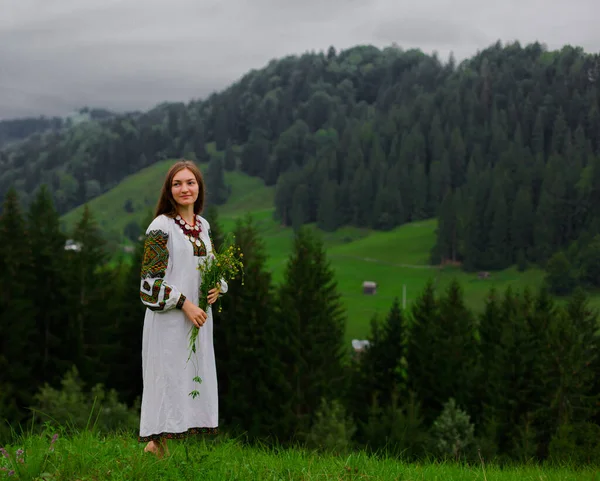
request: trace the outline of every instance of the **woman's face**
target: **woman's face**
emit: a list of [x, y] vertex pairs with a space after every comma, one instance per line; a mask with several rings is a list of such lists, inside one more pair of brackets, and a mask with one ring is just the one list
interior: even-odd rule
[[199, 190], [199, 186], [193, 173], [189, 169], [185, 168], [178, 172], [173, 178], [171, 188], [171, 192], [176, 203], [182, 207], [194, 204], [198, 197]]

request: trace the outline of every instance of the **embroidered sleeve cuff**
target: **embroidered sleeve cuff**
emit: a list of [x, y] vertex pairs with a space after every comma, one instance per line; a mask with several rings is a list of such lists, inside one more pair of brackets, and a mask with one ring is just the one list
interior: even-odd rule
[[181, 310], [183, 306], [186, 299], [185, 295], [181, 294], [178, 301], [176, 305], [176, 308]]

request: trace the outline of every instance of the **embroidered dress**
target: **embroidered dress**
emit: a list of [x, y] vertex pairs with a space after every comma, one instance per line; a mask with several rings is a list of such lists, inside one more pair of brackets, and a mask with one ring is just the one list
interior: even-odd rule
[[[209, 307], [205, 324], [199, 329], [196, 354], [188, 361], [189, 351], [189, 334], [192, 323], [181, 310], [186, 298], [198, 306], [198, 294], [201, 280], [197, 262], [203, 262], [212, 252], [209, 223], [198, 215], [194, 226], [187, 225], [179, 216], [175, 219], [162, 215], [154, 219], [147, 230], [141, 274], [140, 295], [142, 301], [147, 308], [144, 320], [142, 350], [143, 393], [142, 397], [139, 440], [143, 442], [160, 438], [180, 438], [193, 433], [215, 433], [218, 426], [218, 401], [216, 369], [213, 344], [213, 315]], [[196, 388], [200, 395], [194, 399], [188, 394]], [[193, 381], [196, 371], [195, 366], [202, 383], [198, 384]], [[221, 292], [225, 293], [228, 287], [225, 281], [221, 281]]]

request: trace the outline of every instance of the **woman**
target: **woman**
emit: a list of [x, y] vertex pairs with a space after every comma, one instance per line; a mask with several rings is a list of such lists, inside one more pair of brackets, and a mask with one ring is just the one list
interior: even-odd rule
[[[208, 222], [200, 215], [204, 205], [205, 191], [203, 179], [199, 170], [192, 162], [183, 160], [174, 164], [167, 174], [156, 210], [155, 218], [147, 229], [141, 274], [140, 297], [147, 308], [144, 321], [142, 348], [143, 388], [139, 441], [147, 443], [145, 450], [162, 457], [166, 451], [166, 439], [182, 438], [192, 433], [215, 433], [218, 425], [218, 405], [217, 382], [213, 343], [213, 319], [210, 307], [228, 287], [225, 281], [210, 289], [208, 297], [209, 306], [208, 313], [198, 306], [198, 294], [201, 280], [198, 265], [213, 249]], [[189, 333], [192, 326], [199, 327], [196, 352], [188, 362]], [[198, 389], [199, 394], [194, 400], [188, 393]], [[197, 373], [202, 381], [199, 385], [192, 380]]]

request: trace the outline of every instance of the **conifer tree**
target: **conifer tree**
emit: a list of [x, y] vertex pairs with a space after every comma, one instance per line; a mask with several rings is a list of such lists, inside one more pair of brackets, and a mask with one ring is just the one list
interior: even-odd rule
[[229, 281], [229, 292], [222, 297], [222, 312], [215, 312], [215, 348], [219, 380], [219, 388], [221, 403], [221, 415], [230, 430], [245, 432], [251, 438], [275, 437], [285, 442], [291, 414], [289, 407], [290, 393], [290, 380], [284, 376], [284, 367], [281, 355], [285, 345], [289, 342], [289, 335], [280, 323], [276, 314], [274, 292], [270, 273], [266, 266], [267, 259], [264, 241], [260, 238], [254, 221], [248, 217], [244, 221], [238, 220], [234, 233], [235, 239], [243, 254], [244, 271], [243, 284], [241, 278]]
[[365, 406], [369, 406], [376, 399], [377, 404], [382, 407], [391, 406], [393, 398], [400, 403], [408, 401], [407, 388], [406, 355], [408, 338], [406, 330], [406, 323], [397, 298], [395, 298], [392, 307], [383, 323], [373, 320], [369, 337], [369, 345], [364, 352], [360, 354], [360, 358], [356, 365], [357, 371], [354, 376], [350, 394], [350, 399], [354, 419], [363, 422], [367, 422]]
[[337, 198], [338, 186], [333, 182], [330, 181], [323, 183], [320, 196], [317, 217], [317, 224], [319, 228], [325, 231], [334, 231], [338, 226], [338, 219]]
[[439, 210], [439, 218], [437, 230], [437, 236], [436, 247], [437, 257], [436, 262], [450, 261], [457, 262], [459, 255], [458, 250], [459, 234], [459, 230], [456, 204], [454, 200], [454, 196], [452, 192], [448, 192], [444, 198]]
[[22, 420], [36, 388], [35, 382], [36, 376], [34, 370], [39, 364], [39, 337], [35, 320], [36, 309], [44, 308], [35, 300], [39, 289], [33, 275], [33, 260], [31, 252], [31, 240], [28, 234], [16, 191], [11, 188], [5, 197], [0, 218], [0, 286], [0, 362], [0, 386], [11, 396], [0, 396], [0, 407], [3, 415], [13, 424]]
[[528, 257], [527, 255], [532, 245], [533, 239], [533, 234], [534, 214], [531, 196], [531, 189], [527, 186], [522, 185], [518, 192], [513, 206], [511, 219], [510, 236], [514, 250], [517, 255], [521, 252], [524, 257]]
[[411, 310], [409, 340], [407, 351], [407, 373], [409, 389], [416, 395], [417, 400], [421, 403], [423, 415], [426, 420], [431, 422], [439, 414], [438, 410], [441, 405], [435, 397], [436, 393], [437, 373], [438, 366], [435, 346], [433, 341], [443, 334], [439, 332], [439, 305], [435, 295], [433, 282], [429, 281], [425, 286], [422, 292], [413, 304]]
[[449, 285], [445, 293], [439, 300], [439, 307], [438, 328], [439, 338], [433, 337], [431, 349], [435, 350], [435, 356], [439, 364], [436, 370], [436, 392], [434, 396], [440, 407], [450, 398], [454, 398], [459, 406], [469, 412], [473, 412], [476, 401], [473, 397], [474, 377], [478, 348], [475, 333], [475, 320], [473, 314], [465, 305], [463, 291], [458, 281], [454, 279]]
[[228, 141], [224, 157], [224, 169], [229, 172], [234, 171], [236, 168], [237, 161], [236, 156], [230, 141]]
[[210, 162], [206, 171], [205, 180], [207, 187], [207, 200], [212, 204], [221, 205], [225, 203], [229, 196], [229, 189], [225, 182], [223, 163], [220, 156], [214, 156]]
[[342, 382], [342, 363], [344, 344], [345, 312], [341, 303], [334, 272], [327, 260], [322, 242], [304, 226], [296, 234], [292, 253], [288, 261], [284, 276], [284, 281], [279, 290], [280, 326], [287, 334], [288, 344], [281, 357], [286, 367], [286, 378], [291, 382], [292, 392], [290, 406], [294, 417], [289, 431], [296, 433], [307, 432], [322, 398], [331, 398], [339, 395], [339, 388]]
[[107, 335], [106, 313], [114, 301], [108, 291], [113, 281], [111, 273], [103, 269], [107, 260], [105, 243], [94, 217], [86, 203], [81, 218], [75, 227], [72, 237], [75, 250], [69, 252], [68, 261], [69, 268], [70, 320], [64, 350], [69, 353], [67, 358], [71, 359], [87, 383], [105, 382], [108, 367], [100, 362], [101, 349], [108, 342]]
[[36, 380], [41, 384], [45, 382], [52, 384], [58, 381], [62, 375], [69, 367], [59, 355], [59, 348], [64, 332], [67, 327], [69, 314], [64, 302], [67, 295], [66, 289], [67, 281], [65, 268], [66, 262], [65, 242], [67, 237], [60, 231], [59, 217], [54, 207], [52, 198], [45, 184], [39, 191], [36, 197], [30, 206], [28, 216], [28, 226], [32, 249], [32, 253], [34, 285], [37, 286], [36, 293], [35, 312], [37, 328], [39, 363], [36, 367]]

